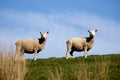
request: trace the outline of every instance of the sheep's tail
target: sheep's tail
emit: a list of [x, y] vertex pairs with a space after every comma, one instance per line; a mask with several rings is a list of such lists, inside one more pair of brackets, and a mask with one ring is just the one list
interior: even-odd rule
[[66, 41], [66, 45], [67, 45], [69, 41]]
[[16, 47], [17, 46], [21, 44], [17, 41], [18, 42], [15, 42]]
[[21, 43], [22, 42], [19, 41], [15, 42], [15, 45], [17, 45]]
[[15, 42], [15, 46], [17, 43], [18, 42]]
[[66, 40], [66, 45], [69, 45], [70, 43], [69, 39], [67, 42]]

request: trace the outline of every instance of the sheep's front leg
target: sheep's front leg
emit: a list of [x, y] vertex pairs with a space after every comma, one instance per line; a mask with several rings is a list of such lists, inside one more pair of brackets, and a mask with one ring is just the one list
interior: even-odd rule
[[34, 53], [34, 61], [36, 61], [37, 55], [37, 49]]
[[87, 47], [84, 47], [85, 58], [87, 58]]

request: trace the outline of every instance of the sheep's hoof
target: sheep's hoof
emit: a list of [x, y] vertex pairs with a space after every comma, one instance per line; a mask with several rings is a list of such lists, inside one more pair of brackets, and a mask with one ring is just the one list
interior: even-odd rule
[[66, 60], [68, 60], [68, 57], [66, 57]]
[[87, 56], [84, 57], [87, 58]]
[[36, 61], [35, 59], [34, 61]]
[[37, 60], [33, 58], [32, 61], [36, 61]]
[[72, 56], [73, 59], [76, 57]]

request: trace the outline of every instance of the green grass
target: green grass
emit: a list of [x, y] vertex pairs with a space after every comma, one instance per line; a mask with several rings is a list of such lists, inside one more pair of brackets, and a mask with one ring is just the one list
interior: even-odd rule
[[112, 54], [110, 55], [105, 55], [99, 56], [101, 55], [92, 56], [88, 56], [88, 58], [86, 59], [83, 57], [78, 57], [74, 59], [70, 59], [70, 57], [67, 61], [65, 58], [55, 58], [43, 59], [39, 59], [36, 61], [31, 60], [27, 60], [27, 64], [26, 64], [28, 69], [25, 78], [25, 80], [119, 80], [120, 78], [120, 54]]

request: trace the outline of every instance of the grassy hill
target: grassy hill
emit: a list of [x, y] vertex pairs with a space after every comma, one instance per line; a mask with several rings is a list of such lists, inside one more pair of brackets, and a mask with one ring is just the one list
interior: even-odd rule
[[88, 56], [88, 58], [86, 59], [83, 57], [78, 57], [74, 59], [70, 59], [66, 60], [65, 58], [55, 58], [43, 59], [39, 59], [36, 61], [30, 60], [26, 60], [27, 66], [27, 72], [25, 76], [25, 80], [119, 80], [120, 78], [120, 54], [112, 54], [108, 55], [104, 55], [100, 56], [101, 55]]

